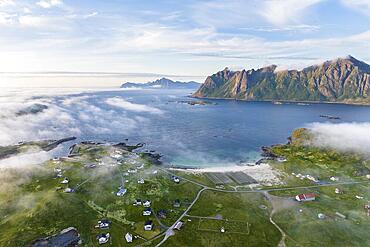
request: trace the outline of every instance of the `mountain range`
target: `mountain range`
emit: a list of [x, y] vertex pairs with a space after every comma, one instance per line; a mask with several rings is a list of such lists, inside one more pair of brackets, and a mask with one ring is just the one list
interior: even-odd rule
[[272, 65], [255, 70], [255, 69], [236, 71], [232, 71], [227, 68], [212, 75], [207, 77], [205, 81], [197, 91], [193, 95], [193, 97], [202, 98], [219, 98], [262, 101], [312, 101], [370, 104], [370, 65], [369, 65], [350, 56], [325, 62], [319, 65], [315, 65], [299, 70], [286, 70], [276, 71], [277, 65]]
[[166, 78], [162, 78], [151, 82], [143, 83], [139, 83], [127, 82], [121, 85], [121, 88], [143, 88], [162, 89], [192, 89], [196, 90], [201, 84], [197, 82], [193, 81], [186, 82], [174, 81], [171, 80]]

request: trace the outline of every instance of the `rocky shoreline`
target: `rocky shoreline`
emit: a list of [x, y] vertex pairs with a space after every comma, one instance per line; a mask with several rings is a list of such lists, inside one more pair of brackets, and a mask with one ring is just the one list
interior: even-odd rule
[[55, 140], [47, 140], [37, 141], [21, 142], [15, 145], [3, 146], [0, 147], [0, 160], [3, 159], [9, 158], [12, 156], [25, 152], [25, 150], [29, 147], [37, 146], [40, 149], [44, 151], [48, 152], [54, 149], [63, 143], [75, 140], [78, 139], [75, 137], [68, 137], [63, 139]]
[[192, 96], [191, 94], [190, 98], [208, 100], [226, 100], [231, 101], [231, 100], [235, 101], [246, 102], [256, 103], [261, 102], [273, 103], [278, 101], [279, 102], [286, 104], [328, 104], [351, 105], [366, 106], [370, 106], [370, 102], [366, 102], [338, 101], [305, 101], [299, 100], [301, 101], [289, 100], [259, 100], [245, 99], [235, 98], [215, 97], [206, 97]]

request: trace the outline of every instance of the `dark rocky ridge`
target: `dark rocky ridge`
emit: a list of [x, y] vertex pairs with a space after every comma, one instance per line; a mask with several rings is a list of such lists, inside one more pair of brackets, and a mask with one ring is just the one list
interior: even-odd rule
[[193, 81], [186, 82], [174, 81], [166, 78], [162, 78], [151, 82], [143, 83], [138, 83], [128, 82], [121, 85], [121, 88], [142, 88], [161, 89], [197, 89], [200, 85], [200, 83]]

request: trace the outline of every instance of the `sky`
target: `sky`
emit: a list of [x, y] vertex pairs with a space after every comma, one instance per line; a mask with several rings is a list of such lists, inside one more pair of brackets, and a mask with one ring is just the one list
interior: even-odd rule
[[228, 67], [235, 70], [243, 68], [255, 68], [275, 63], [279, 69], [295, 68], [300, 69], [305, 66], [340, 57], [351, 55], [366, 62], [370, 62], [370, 0], [174, 0], [4, 0], [0, 0], [0, 87], [116, 87], [126, 81], [143, 82], [165, 76], [177, 80], [196, 80], [202, 83], [206, 76]]

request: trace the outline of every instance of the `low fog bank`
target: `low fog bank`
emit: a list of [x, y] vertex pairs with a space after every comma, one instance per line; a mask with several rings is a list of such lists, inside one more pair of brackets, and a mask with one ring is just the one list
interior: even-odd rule
[[[138, 130], [144, 123], [148, 124], [149, 120], [145, 114], [163, 114], [163, 110], [147, 105], [134, 103], [129, 99], [121, 97], [105, 97], [93, 94], [81, 94], [81, 89], [74, 89], [63, 90], [55, 89], [55, 91], [50, 89], [43, 91], [39, 89], [35, 90], [12, 89], [0, 93], [0, 106], [2, 110], [0, 114], [0, 146], [12, 145], [22, 141], [28, 141], [52, 139], [59, 139], [71, 136], [82, 137], [80, 136], [111, 135], [126, 135]], [[19, 114], [19, 112], [26, 112], [40, 105], [44, 108], [36, 113], [24, 114]]]
[[57, 148], [50, 151], [44, 151], [39, 148], [33, 148], [28, 150], [24, 153], [12, 156], [8, 158], [2, 159], [0, 161], [0, 168], [20, 168], [31, 169], [33, 165], [38, 165], [43, 163], [53, 158], [64, 149], [63, 148], [62, 146], [57, 147]]
[[335, 149], [344, 152], [356, 152], [367, 155], [370, 155], [370, 123], [340, 123], [336, 124], [332, 123], [314, 123], [308, 126], [311, 130], [314, 136], [313, 143], [315, 146]]
[[42, 166], [38, 165], [22, 165], [18, 166], [18, 164], [6, 165], [4, 163], [0, 165], [0, 194], [5, 193], [14, 192], [18, 190], [20, 185], [26, 184], [31, 181], [32, 177], [37, 174], [38, 175], [45, 173], [46, 175], [47, 171]]

